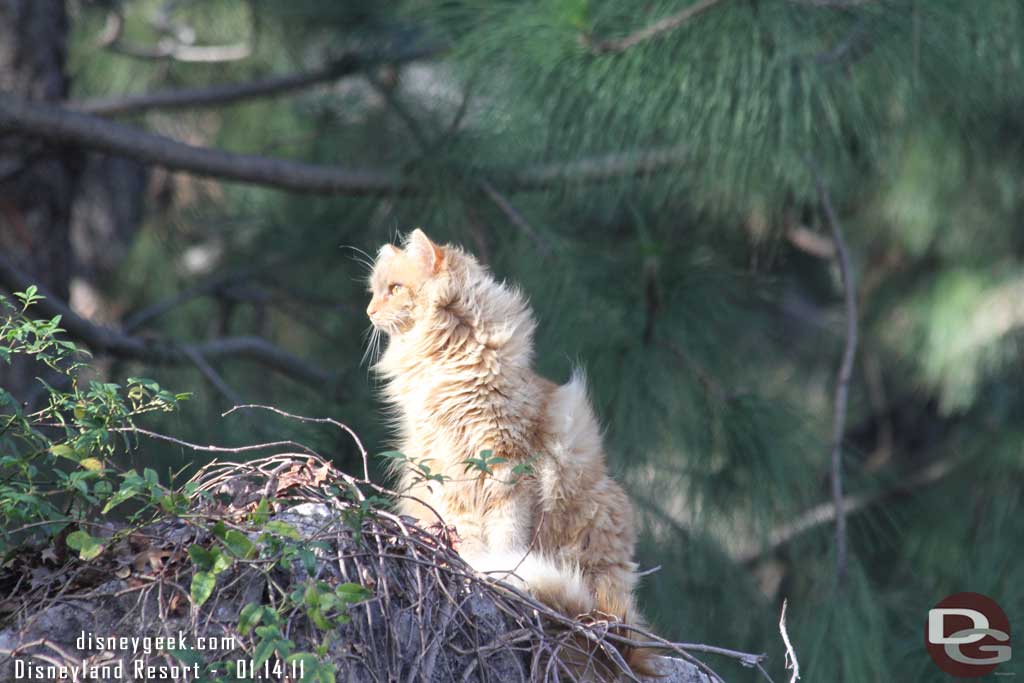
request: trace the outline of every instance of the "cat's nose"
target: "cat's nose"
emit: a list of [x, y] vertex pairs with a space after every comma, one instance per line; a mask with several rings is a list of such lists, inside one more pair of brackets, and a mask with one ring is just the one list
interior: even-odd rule
[[368, 317], [372, 317], [376, 314], [377, 310], [377, 306], [375, 301], [371, 301], [366, 310]]

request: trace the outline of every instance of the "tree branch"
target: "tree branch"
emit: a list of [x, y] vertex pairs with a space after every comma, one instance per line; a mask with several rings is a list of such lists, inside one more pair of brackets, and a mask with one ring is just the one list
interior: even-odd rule
[[[334, 377], [331, 373], [311, 365], [294, 355], [259, 337], [225, 337], [197, 343], [182, 343], [129, 336], [118, 330], [96, 324], [78, 315], [57, 297], [43, 287], [38, 287], [39, 293], [47, 298], [37, 302], [35, 310], [45, 316], [61, 315], [61, 325], [69, 336], [88, 346], [93, 352], [160, 365], [179, 365], [196, 362], [197, 357], [206, 360], [220, 358], [245, 358], [299, 382], [321, 390], [333, 382]], [[4, 257], [0, 255], [0, 285], [11, 291], [20, 291], [32, 284], [32, 279]]]
[[[0, 93], [0, 134], [20, 134], [109, 153], [176, 171], [304, 193], [359, 196], [404, 195], [418, 192], [422, 189], [397, 171], [325, 166], [193, 146], [98, 117], [42, 104], [28, 102]], [[564, 182], [597, 183], [620, 177], [648, 175], [686, 162], [690, 159], [687, 148], [670, 148], [586, 158], [571, 162], [545, 163], [516, 168], [477, 169], [507, 191], [536, 191]]]
[[481, 179], [478, 184], [483, 194], [491, 200], [513, 225], [519, 229], [531, 239], [538, 248], [542, 255], [547, 256], [552, 253], [552, 245], [550, 241], [530, 224], [518, 209], [516, 209], [487, 179]]
[[[822, 525], [835, 522], [837, 518], [837, 509], [832, 501], [811, 507], [799, 515], [795, 520], [780, 527], [773, 531], [765, 545], [757, 548], [746, 549], [736, 554], [733, 558], [739, 563], [749, 565], [777, 551], [805, 532]], [[936, 483], [955, 470], [959, 463], [952, 458], [945, 458], [935, 461], [889, 488], [876, 492], [846, 496], [843, 501], [843, 515], [847, 517], [893, 497]]]
[[834, 407], [831, 460], [831, 484], [836, 526], [836, 574], [837, 586], [842, 587], [847, 570], [847, 559], [846, 508], [843, 501], [842, 442], [844, 437], [849, 385], [852, 375], [858, 339], [856, 292], [848, 251], [842, 235], [840, 223], [827, 188], [818, 170], [812, 166], [819, 197], [831, 230], [844, 293], [846, 326], [845, 346], [837, 376]]
[[398, 64], [435, 56], [439, 51], [435, 49], [421, 48], [401, 53], [377, 56], [349, 53], [321, 68], [303, 73], [272, 77], [245, 83], [235, 83], [183, 89], [159, 91], [118, 97], [71, 101], [66, 104], [68, 108], [77, 111], [105, 116], [135, 114], [155, 109], [167, 110], [225, 105], [247, 100], [284, 94], [342, 78], [359, 72], [368, 67], [380, 64]]
[[179, 171], [302, 192], [315, 192], [331, 194], [372, 195], [401, 193], [409, 189], [408, 184], [394, 172], [321, 166], [279, 159], [240, 154], [194, 146], [100, 118], [66, 110], [62, 108], [27, 102], [0, 93], [0, 132], [19, 133], [67, 144], [72, 144], [125, 157]]
[[123, 319], [122, 328], [124, 332], [130, 334], [145, 326], [153, 320], [190, 301], [207, 295], [220, 293], [224, 290], [255, 276], [281, 263], [283, 259], [279, 257], [270, 259], [266, 262], [238, 270], [221, 273], [204, 282], [189, 287], [144, 308], [132, 312]]
[[642, 29], [632, 33], [620, 39], [600, 41], [591, 45], [591, 50], [597, 54], [620, 53], [638, 44], [658, 37], [677, 28], [720, 2], [722, 0], [701, 0], [678, 12], [662, 19]]
[[615, 153], [568, 162], [556, 162], [530, 165], [519, 169], [506, 170], [498, 169], [481, 169], [492, 181], [507, 191], [540, 191], [561, 183], [599, 183], [622, 177], [651, 175], [669, 168], [681, 166], [691, 160], [690, 149], [681, 145], [663, 149], [642, 150], [628, 153]]

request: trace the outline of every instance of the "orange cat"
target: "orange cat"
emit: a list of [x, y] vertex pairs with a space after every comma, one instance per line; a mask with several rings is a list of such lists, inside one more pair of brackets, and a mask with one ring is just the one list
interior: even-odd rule
[[[401, 249], [387, 244], [380, 250], [369, 281], [373, 297], [367, 311], [376, 331], [388, 334], [388, 346], [375, 368], [386, 380], [385, 397], [395, 407], [400, 433], [399, 449], [407, 458], [398, 471], [402, 491], [425, 502], [429, 507], [402, 497], [399, 510], [430, 525], [439, 522], [434, 511], [458, 531], [460, 553], [475, 569], [514, 583], [521, 581], [536, 598], [570, 617], [598, 612], [625, 622], [638, 622], [635, 602], [636, 566], [632, 560], [635, 541], [633, 510], [625, 493], [606, 473], [600, 428], [588, 401], [584, 377], [578, 373], [565, 385], [557, 386], [532, 372], [533, 316], [521, 292], [497, 281], [472, 256], [451, 245], [437, 246], [421, 230], [414, 230]], [[505, 461], [493, 466], [493, 476], [467, 466], [467, 461], [485, 451]], [[417, 462], [446, 477], [444, 483], [417, 481]], [[650, 673], [647, 651], [631, 651], [629, 664], [642, 673]], [[530, 465], [526, 476], [512, 470], [522, 462]]]

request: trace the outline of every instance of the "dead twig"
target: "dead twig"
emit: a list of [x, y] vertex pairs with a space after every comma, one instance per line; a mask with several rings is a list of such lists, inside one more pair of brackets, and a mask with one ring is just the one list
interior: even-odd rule
[[331, 418], [313, 418], [297, 415], [284, 411], [272, 406], [256, 404], [237, 405], [223, 413], [222, 418], [238, 410], [249, 409], [255, 409], [266, 410], [288, 418], [310, 423], [321, 424], [329, 424], [343, 431], [351, 437], [360, 452], [363, 468], [364, 479], [369, 482], [368, 454], [361, 440], [355, 432], [345, 424]]
[[785, 599], [781, 611], [779, 625], [780, 633], [786, 649], [785, 656], [785, 668], [792, 671], [790, 679], [790, 683], [795, 683], [800, 679], [799, 668], [799, 663], [788, 633], [785, 620], [786, 614], [787, 601]]

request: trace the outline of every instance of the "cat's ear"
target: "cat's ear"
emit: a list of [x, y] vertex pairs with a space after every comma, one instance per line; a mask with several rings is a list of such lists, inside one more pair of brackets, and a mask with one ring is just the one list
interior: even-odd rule
[[390, 258], [394, 256], [398, 253], [398, 249], [390, 244], [384, 244], [380, 249], [378, 253], [378, 258]]
[[417, 259], [427, 268], [430, 273], [435, 274], [440, 271], [444, 263], [444, 254], [443, 249], [432, 241], [422, 230], [417, 228], [410, 235], [408, 242], [407, 250], [413, 257]]

